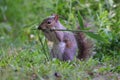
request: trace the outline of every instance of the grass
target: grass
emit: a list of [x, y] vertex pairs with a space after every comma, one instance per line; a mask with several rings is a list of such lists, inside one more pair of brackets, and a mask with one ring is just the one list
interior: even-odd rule
[[74, 61], [70, 62], [63, 62], [56, 59], [51, 60], [47, 60], [45, 55], [44, 54], [42, 49], [38, 43], [37, 42], [33, 44], [33, 42], [29, 43], [31, 44], [27, 44], [23, 46], [19, 47], [14, 47], [2, 48], [0, 51], [0, 76], [1, 80], [21, 80], [94, 80], [108, 80], [112, 79], [115, 80], [119, 80], [118, 78], [120, 77], [119, 73], [112, 71], [115, 68], [114, 63], [113, 65], [110, 59], [109, 59], [103, 62], [98, 61], [100, 60], [90, 58], [88, 61], [82, 61], [75, 59]]

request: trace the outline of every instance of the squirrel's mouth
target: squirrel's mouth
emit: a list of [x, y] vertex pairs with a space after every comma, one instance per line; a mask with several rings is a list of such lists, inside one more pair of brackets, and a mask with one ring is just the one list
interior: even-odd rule
[[48, 29], [37, 28], [40, 30], [44, 32], [45, 33], [49, 33], [51, 31]]
[[42, 29], [43, 32], [48, 33], [50, 31], [47, 29]]
[[46, 31], [46, 29], [42, 29], [40, 26], [36, 29], [41, 30], [44, 32]]
[[46, 33], [52, 32], [53, 30], [49, 28], [45, 29], [44, 29], [39, 26], [38, 29], [39, 30], [40, 30]]

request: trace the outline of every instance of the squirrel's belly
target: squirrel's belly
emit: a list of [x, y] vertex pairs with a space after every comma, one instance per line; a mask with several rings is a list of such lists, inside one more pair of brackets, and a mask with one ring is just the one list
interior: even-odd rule
[[55, 32], [50, 32], [52, 31], [45, 33], [45, 37], [50, 41], [54, 42], [55, 43], [59, 43], [59, 40], [56, 36]]
[[63, 54], [65, 49], [65, 45], [67, 45], [63, 42], [59, 42], [59, 44], [55, 44], [54, 43], [53, 48], [51, 52], [52, 57], [57, 58], [61, 60], [63, 60]]

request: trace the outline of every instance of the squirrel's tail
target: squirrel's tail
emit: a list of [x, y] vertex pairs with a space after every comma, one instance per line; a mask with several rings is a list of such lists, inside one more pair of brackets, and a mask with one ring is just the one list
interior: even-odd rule
[[[93, 55], [93, 51], [94, 45], [93, 41], [89, 38], [88, 37], [84, 32], [78, 32], [76, 33], [75, 34], [76, 39], [78, 46], [78, 53], [77, 58], [79, 58], [81, 60], [85, 60], [92, 56]], [[80, 29], [80, 27], [77, 28]]]

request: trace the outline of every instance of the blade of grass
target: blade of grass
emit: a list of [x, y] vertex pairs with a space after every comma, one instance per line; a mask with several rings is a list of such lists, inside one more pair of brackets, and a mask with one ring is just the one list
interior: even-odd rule
[[98, 34], [96, 33], [98, 32], [92, 32], [88, 30], [83, 29], [85, 30], [72, 30], [66, 29], [68, 30], [60, 29], [49, 29], [52, 31], [65, 31], [78, 32], [83, 32], [90, 37], [98, 41], [102, 41], [108, 43], [110, 43], [108, 41]]
[[93, 33], [89, 32], [85, 32], [88, 36], [98, 41], [102, 41], [108, 43], [110, 43], [108, 41], [98, 34]]
[[42, 41], [41, 37], [39, 35], [39, 31], [38, 33], [38, 37], [42, 47], [43, 52], [45, 55], [47, 60], [49, 60], [49, 58], [47, 54], [47, 52], [45, 48], [45, 46]]
[[78, 12], [78, 19], [81, 31], [82, 30], [84, 30], [84, 25], [82, 17], [79, 11]]

